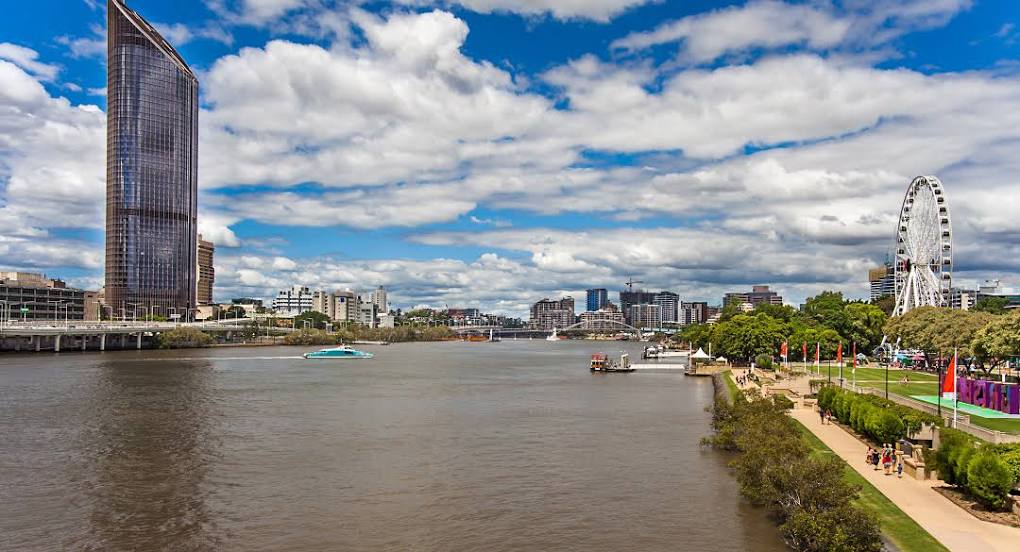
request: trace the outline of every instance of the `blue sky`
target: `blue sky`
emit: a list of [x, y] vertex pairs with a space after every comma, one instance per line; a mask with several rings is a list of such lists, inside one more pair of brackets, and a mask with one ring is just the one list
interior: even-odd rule
[[[451, 304], [519, 314], [534, 300], [601, 287], [619, 290], [630, 275], [689, 299], [717, 302], [725, 291], [769, 283], [793, 303], [827, 288], [865, 297], [867, 267], [886, 258], [905, 185], [917, 174], [936, 174], [945, 183], [954, 216], [956, 281], [966, 286], [991, 277], [1015, 287], [1020, 269], [1020, 192], [1015, 151], [1020, 143], [1020, 4], [1005, 0], [742, 2], [619, 0], [477, 0], [365, 2], [354, 0], [134, 0], [127, 3], [161, 30], [199, 74], [201, 83], [200, 226], [217, 244], [217, 298], [267, 296], [296, 283], [324, 289], [388, 287], [398, 307]], [[91, 289], [101, 285], [105, 164], [105, 1], [57, 0], [6, 6], [0, 38], [0, 268], [43, 271]]]

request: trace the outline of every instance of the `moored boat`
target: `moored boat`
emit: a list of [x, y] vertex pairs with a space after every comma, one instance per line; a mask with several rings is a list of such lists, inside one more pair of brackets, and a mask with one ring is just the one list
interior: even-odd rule
[[610, 373], [619, 372], [632, 372], [636, 370], [630, 364], [629, 355], [625, 353], [621, 355], [621, 361], [618, 363], [609, 359], [605, 353], [597, 353], [592, 355], [590, 363], [590, 372]]
[[303, 354], [304, 359], [371, 359], [374, 355], [371, 353], [360, 351], [346, 345], [342, 345], [334, 348], [329, 348]]

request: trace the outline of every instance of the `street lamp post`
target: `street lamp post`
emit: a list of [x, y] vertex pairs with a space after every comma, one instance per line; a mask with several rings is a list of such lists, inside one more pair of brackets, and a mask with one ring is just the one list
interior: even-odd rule
[[889, 397], [888, 379], [889, 371], [889, 363], [886, 363], [885, 368], [885, 397], [887, 401]]

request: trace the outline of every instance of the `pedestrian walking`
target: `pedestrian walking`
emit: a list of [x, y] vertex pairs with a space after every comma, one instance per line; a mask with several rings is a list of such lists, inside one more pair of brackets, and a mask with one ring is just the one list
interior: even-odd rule
[[819, 407], [818, 412], [820, 417], [820, 421], [823, 426], [825, 423], [825, 410]]
[[880, 459], [879, 451], [875, 448], [872, 452], [872, 459], [873, 471], [877, 471]]
[[882, 460], [883, 467], [886, 475], [891, 475], [891, 460], [888, 446], [887, 444], [883, 451]]
[[897, 463], [897, 472], [898, 478], [902, 478], [903, 470], [903, 462], [901, 457]]

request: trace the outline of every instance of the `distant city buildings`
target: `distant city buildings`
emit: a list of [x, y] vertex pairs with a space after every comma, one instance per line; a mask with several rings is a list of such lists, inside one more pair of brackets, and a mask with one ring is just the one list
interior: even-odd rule
[[987, 299], [996, 298], [1004, 300], [1006, 309], [1020, 308], [1020, 294], [1006, 292], [1002, 286], [1000, 280], [994, 279], [987, 280], [975, 290], [970, 290], [955, 287], [950, 290], [948, 301], [950, 307], [964, 310], [968, 310], [974, 306], [983, 299]]
[[561, 329], [575, 324], [575, 308], [574, 299], [568, 296], [559, 300], [543, 299], [534, 304], [531, 308], [529, 325], [534, 329], [543, 330]]
[[771, 291], [769, 286], [765, 285], [754, 285], [751, 292], [736, 292], [726, 293], [723, 300], [723, 306], [733, 304], [739, 305], [748, 304], [753, 308], [759, 304], [783, 305], [783, 298], [778, 293]]
[[197, 200], [199, 81], [183, 59], [152, 25], [126, 6], [122, 0], [109, 0], [107, 12], [107, 129], [105, 302], [124, 318], [135, 309], [144, 309], [149, 315], [190, 318], [196, 305], [197, 257]]
[[197, 247], [197, 287], [196, 300], [198, 305], [208, 305], [213, 303], [213, 293], [215, 276], [214, 261], [215, 245], [210, 241], [204, 240], [201, 234], [198, 234]]
[[604, 288], [595, 288], [586, 290], [586, 310], [592, 312], [600, 310], [609, 302], [608, 297], [608, 290]]
[[880, 267], [873, 268], [869, 270], [870, 299], [874, 301], [881, 298], [881, 297], [895, 295], [895, 271], [893, 266], [888, 263]]
[[313, 293], [312, 307], [309, 309], [324, 314], [333, 320], [343, 322], [357, 322], [360, 318], [360, 313], [358, 305], [358, 299], [355, 293], [350, 290], [339, 290], [331, 292], [321, 291], [317, 291]]

